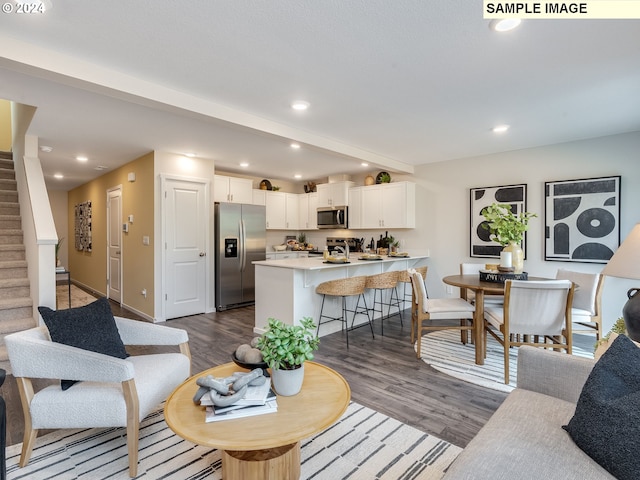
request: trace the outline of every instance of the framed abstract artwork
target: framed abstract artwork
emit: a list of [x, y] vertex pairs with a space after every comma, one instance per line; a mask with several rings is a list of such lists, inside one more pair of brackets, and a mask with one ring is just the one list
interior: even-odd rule
[[[474, 188], [470, 189], [470, 257], [482, 257], [499, 258], [503, 247], [498, 243], [489, 239], [489, 230], [482, 226], [487, 223], [481, 213], [484, 208], [489, 206], [494, 203], [508, 204], [511, 205], [511, 210], [515, 215], [526, 211], [526, 198], [527, 188], [526, 184]], [[526, 257], [526, 233], [521, 245]]]
[[590, 263], [607, 263], [620, 243], [619, 223], [620, 219], [620, 175], [611, 177], [545, 182], [545, 260]]
[[88, 201], [75, 205], [75, 223], [74, 227], [75, 239], [75, 246], [76, 250], [90, 252], [92, 251], [92, 208], [91, 201]]

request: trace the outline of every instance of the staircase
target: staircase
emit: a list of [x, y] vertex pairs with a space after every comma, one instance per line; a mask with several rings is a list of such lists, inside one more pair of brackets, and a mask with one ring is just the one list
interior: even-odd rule
[[27, 329], [36, 326], [36, 321], [33, 317], [32, 302], [26, 262], [15, 172], [11, 153], [0, 152], [0, 368], [6, 369], [7, 373], [11, 372], [4, 340], [4, 336], [10, 333]]

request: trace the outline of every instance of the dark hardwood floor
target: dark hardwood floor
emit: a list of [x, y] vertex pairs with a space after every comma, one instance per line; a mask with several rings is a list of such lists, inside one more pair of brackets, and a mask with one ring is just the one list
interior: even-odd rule
[[[506, 394], [460, 381], [436, 371], [415, 357], [415, 353], [409, 339], [410, 327], [407, 310], [403, 328], [397, 316], [385, 321], [384, 336], [380, 336], [380, 322], [375, 322], [375, 340], [368, 328], [359, 328], [349, 333], [350, 347], [347, 351], [344, 335], [340, 332], [322, 337], [315, 360], [331, 367], [343, 375], [351, 387], [352, 400], [461, 447], [466, 446], [505, 398]], [[185, 329], [189, 332], [193, 374], [230, 360], [230, 355], [240, 343], [248, 343], [253, 336], [254, 307], [246, 307], [229, 311], [185, 317], [168, 321], [166, 325]], [[0, 390], [7, 404], [7, 445], [22, 442], [24, 423], [15, 378], [8, 376]], [[136, 347], [128, 349], [132, 354], [162, 351], [164, 347]], [[137, 316], [112, 303], [113, 314], [133, 319]]]

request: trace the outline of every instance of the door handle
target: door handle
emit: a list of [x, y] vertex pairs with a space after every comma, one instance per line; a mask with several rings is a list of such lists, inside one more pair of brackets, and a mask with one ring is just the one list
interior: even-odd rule
[[201, 252], [200, 251], [199, 256], [202, 257], [206, 256], [206, 253], [205, 252]]

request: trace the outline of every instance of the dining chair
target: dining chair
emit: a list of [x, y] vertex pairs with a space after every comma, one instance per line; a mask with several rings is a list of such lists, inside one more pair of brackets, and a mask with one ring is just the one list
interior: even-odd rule
[[[460, 274], [463, 275], [479, 274], [480, 270], [485, 270], [485, 264], [475, 263], [460, 263]], [[494, 295], [486, 294], [484, 298], [484, 304], [502, 304], [504, 301], [504, 295]], [[475, 299], [475, 291], [468, 289], [461, 289], [461, 296], [471, 303], [474, 303]]]
[[556, 275], [556, 279], [564, 279], [572, 281], [577, 287], [574, 294], [571, 314], [573, 323], [572, 330], [573, 334], [582, 333], [595, 334], [597, 343], [602, 337], [602, 318], [601, 311], [602, 295], [604, 283], [604, 275], [578, 272], [565, 269], [558, 269]]
[[524, 345], [564, 350], [569, 354], [572, 354], [571, 309], [574, 292], [574, 284], [567, 280], [529, 281], [507, 280], [505, 284], [505, 300], [502, 306], [492, 305], [486, 306], [484, 311], [485, 325], [485, 345], [487, 332], [503, 346], [504, 354], [504, 383], [509, 385], [509, 348]]
[[[473, 305], [461, 298], [428, 298], [425, 283], [422, 275], [414, 270], [410, 270], [413, 295], [411, 320], [412, 320], [411, 336], [412, 342], [417, 342], [416, 353], [417, 358], [421, 358], [421, 348], [423, 331], [431, 331], [451, 329], [470, 332], [473, 328], [473, 319], [475, 311]], [[457, 325], [450, 322], [434, 324], [433, 321], [441, 321], [460, 320]]]

